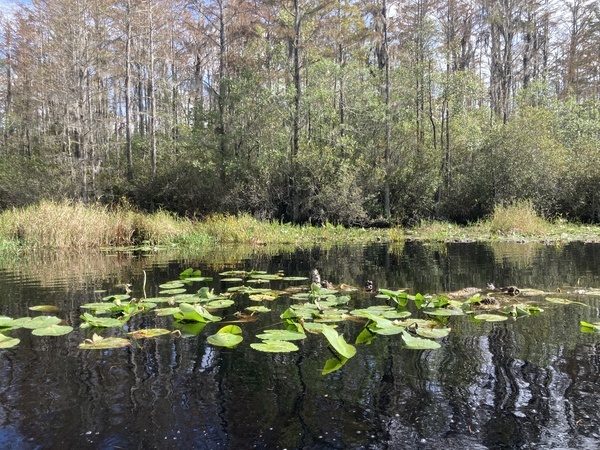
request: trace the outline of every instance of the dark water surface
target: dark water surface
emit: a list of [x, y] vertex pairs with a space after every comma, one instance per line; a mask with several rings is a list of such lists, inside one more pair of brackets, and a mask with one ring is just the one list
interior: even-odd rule
[[[558, 247], [509, 244], [472, 244], [424, 245], [410, 242], [393, 248], [386, 245], [262, 253], [224, 250], [184, 260], [170, 256], [134, 257], [99, 255], [64, 258], [49, 256], [17, 262], [0, 269], [0, 315], [16, 317], [41, 315], [27, 309], [32, 305], [53, 304], [61, 309], [56, 314], [77, 329], [63, 337], [36, 337], [28, 330], [13, 330], [9, 334], [22, 340], [16, 348], [0, 350], [0, 449], [70, 448], [185, 449], [307, 448], [400, 449], [600, 448], [600, 334], [582, 334], [578, 321], [600, 322], [600, 297], [566, 294], [578, 288], [600, 287], [600, 245], [579, 243]], [[260, 353], [249, 347], [262, 328], [282, 328], [279, 316], [293, 300], [263, 303], [273, 309], [256, 322], [241, 324], [245, 339], [235, 350], [211, 346], [205, 339], [223, 325], [210, 323], [197, 337], [164, 336], [140, 341], [126, 348], [102, 351], [79, 350], [78, 345], [88, 336], [79, 329], [80, 304], [99, 300], [98, 288], [120, 294], [117, 283], [131, 282], [134, 296], [141, 297], [145, 269], [147, 297], [158, 296], [159, 284], [177, 278], [189, 266], [216, 278], [209, 285], [219, 293], [229, 286], [219, 280], [218, 273], [230, 269], [282, 271], [291, 276], [307, 276], [311, 268], [319, 267], [324, 278], [361, 287], [368, 278], [378, 287], [407, 289], [412, 293], [438, 293], [492, 282], [555, 292], [560, 287], [562, 296], [587, 305], [546, 303], [543, 296], [526, 299], [545, 309], [539, 316], [496, 323], [476, 323], [465, 317], [451, 317], [448, 324], [453, 330], [436, 351], [403, 350], [400, 336], [378, 336], [371, 345], [357, 345], [357, 354], [339, 370], [323, 377], [320, 370], [332, 355], [323, 336], [311, 335], [299, 344], [300, 351], [287, 354]], [[173, 328], [173, 318], [156, 318], [152, 312], [132, 319], [130, 329], [157, 327]], [[352, 344], [363, 325], [340, 322], [338, 330]], [[352, 294], [351, 307], [383, 303], [365, 292]], [[220, 313], [230, 320], [251, 302], [245, 300]], [[122, 330], [104, 330], [102, 336], [121, 335]], [[194, 283], [192, 293], [205, 284]]]

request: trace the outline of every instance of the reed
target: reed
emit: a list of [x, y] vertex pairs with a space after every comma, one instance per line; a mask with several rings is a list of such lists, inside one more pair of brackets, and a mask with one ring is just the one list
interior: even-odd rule
[[59, 202], [43, 201], [38, 204], [23, 208], [7, 210], [0, 214], [0, 235], [5, 239], [18, 242], [25, 247], [77, 250], [103, 247], [135, 245], [144, 242], [156, 245], [168, 243], [181, 234], [188, 233], [193, 229], [190, 221], [176, 218], [163, 211], [147, 215], [125, 208], [110, 209], [101, 205], [85, 205], [79, 202]]
[[508, 205], [497, 205], [487, 225], [491, 233], [507, 236], [510, 235], [533, 236], [538, 236], [546, 234], [549, 229], [549, 223], [539, 216], [535, 210], [531, 201], [523, 201]]

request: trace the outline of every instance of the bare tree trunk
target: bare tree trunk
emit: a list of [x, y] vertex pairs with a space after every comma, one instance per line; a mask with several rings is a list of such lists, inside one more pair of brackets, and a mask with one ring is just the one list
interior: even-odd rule
[[156, 106], [154, 83], [154, 66], [155, 62], [154, 47], [154, 31], [153, 8], [153, 1], [149, 0], [148, 4], [149, 22], [149, 55], [150, 59], [149, 63], [148, 86], [149, 108], [149, 121], [148, 121], [150, 137], [151, 163], [151, 175], [153, 180], [156, 178], [157, 166], [156, 130], [155, 129], [155, 104]]
[[131, 42], [132, 38], [131, 11], [131, 0], [127, 0], [126, 11], [127, 15], [126, 32], [125, 79], [125, 123], [126, 145], [127, 171], [127, 180], [131, 182], [134, 176], [133, 171], [132, 143], [131, 128]]

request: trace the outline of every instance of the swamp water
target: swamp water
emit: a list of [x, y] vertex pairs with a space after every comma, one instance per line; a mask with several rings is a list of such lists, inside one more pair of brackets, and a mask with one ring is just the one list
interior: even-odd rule
[[[60, 309], [53, 314], [75, 328], [70, 334], [56, 337], [34, 336], [29, 329], [14, 329], [4, 334], [21, 339], [17, 346], [0, 350], [0, 449], [95, 448], [243, 449], [250, 448], [454, 449], [557, 448], [597, 449], [600, 443], [600, 333], [582, 333], [579, 321], [600, 322], [600, 296], [567, 293], [582, 288], [600, 288], [600, 245], [577, 243], [559, 247], [512, 244], [421, 244], [408, 242], [400, 246], [381, 245], [295, 251], [222, 249], [209, 254], [182, 258], [159, 253], [149, 256], [104, 255], [33, 258], [0, 268], [0, 315], [15, 318], [50, 314], [28, 310], [34, 305], [55, 305]], [[504, 303], [536, 304], [543, 312], [500, 322], [473, 321], [468, 315], [440, 318], [451, 331], [436, 350], [407, 350], [401, 335], [378, 335], [368, 344], [354, 344], [366, 322], [346, 321], [336, 323], [338, 332], [358, 351], [339, 369], [323, 376], [324, 364], [336, 354], [321, 333], [296, 342], [300, 350], [289, 353], [263, 353], [250, 347], [266, 329], [283, 329], [281, 314], [298, 300], [283, 296], [271, 301], [252, 301], [240, 295], [233, 306], [213, 313], [229, 321], [248, 306], [268, 306], [255, 322], [239, 323], [244, 340], [233, 349], [211, 345], [206, 339], [225, 324], [211, 322], [195, 336], [181, 337], [173, 334], [137, 340], [123, 349], [83, 350], [78, 347], [92, 332], [80, 329], [83, 304], [102, 301], [103, 296], [123, 293], [120, 283], [131, 283], [132, 297], [159, 297], [160, 285], [177, 278], [189, 266], [214, 280], [192, 283], [185, 288], [193, 294], [206, 285], [218, 293], [241, 283], [221, 281], [220, 273], [230, 270], [253, 270], [307, 277], [313, 267], [319, 267], [323, 279], [360, 287], [372, 279], [376, 288], [407, 289], [410, 294], [451, 292], [469, 286], [485, 287], [487, 282], [543, 290], [549, 294], [503, 299]], [[132, 317], [126, 329], [174, 328], [173, 316], [158, 317], [152, 311]], [[347, 310], [387, 302], [363, 291], [351, 292]], [[278, 290], [309, 282], [273, 280], [266, 286]], [[99, 335], [127, 337], [123, 329], [107, 328]], [[545, 300], [551, 297], [574, 301], [568, 305]], [[413, 317], [424, 317], [423, 312], [412, 307]]]

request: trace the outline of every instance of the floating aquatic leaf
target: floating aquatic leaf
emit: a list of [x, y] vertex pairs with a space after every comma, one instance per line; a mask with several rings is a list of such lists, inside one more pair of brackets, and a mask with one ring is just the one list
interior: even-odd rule
[[411, 336], [408, 332], [404, 331], [402, 334], [402, 338], [405, 344], [405, 348], [418, 350], [433, 349], [437, 349], [441, 347], [441, 346], [438, 342], [427, 339], [416, 337]]
[[264, 306], [252, 306], [245, 308], [245, 309], [252, 312], [266, 313], [271, 311], [271, 309]]
[[20, 339], [7, 336], [4, 335], [0, 333], [0, 349], [4, 349], [11, 348], [19, 344], [20, 340]]
[[425, 338], [436, 339], [443, 338], [447, 336], [451, 330], [448, 328], [417, 328], [416, 333], [420, 336]]
[[267, 279], [255, 278], [254, 278], [246, 281], [247, 283], [252, 284], [267, 284], [271, 281]]
[[438, 316], [457, 316], [464, 315], [464, 313], [461, 309], [455, 308], [436, 308], [434, 309], [429, 309], [423, 310], [423, 312], [429, 315]]
[[104, 293], [108, 290], [104, 289], [96, 289], [98, 290], [94, 290], [93, 293], [96, 293], [101, 294], [99, 293]]
[[73, 327], [69, 326], [57, 325], [51, 325], [51, 326], [39, 328], [32, 330], [32, 335], [43, 336], [58, 336], [65, 335], [73, 331]]
[[159, 290], [159, 294], [169, 295], [173, 295], [185, 293], [187, 290], [184, 288], [175, 288], [171, 289], [167, 289], [160, 291]]
[[263, 352], [270, 352], [281, 353], [297, 351], [300, 349], [293, 343], [288, 341], [267, 340], [262, 343], [254, 343], [250, 344], [251, 348]]
[[165, 307], [167, 308], [162, 308], [156, 309], [154, 310], [158, 316], [170, 316], [180, 312], [180, 308], [178, 307]]
[[[314, 333], [322, 332], [323, 327], [324, 325], [323, 323], [305, 322], [301, 326], [307, 331]], [[329, 325], [334, 328], [337, 326], [335, 325]]]
[[545, 300], [552, 303], [559, 304], [567, 305], [568, 304], [575, 304], [583, 306], [589, 306], [586, 304], [581, 302], [568, 300], [569, 299], [560, 298], [556, 298], [546, 297]]
[[214, 322], [222, 319], [209, 313], [206, 309], [199, 305], [192, 305], [185, 303], [181, 303], [179, 307], [180, 312], [174, 314], [175, 318], [180, 321], [205, 322]]
[[370, 330], [374, 333], [378, 335], [393, 335], [403, 333], [404, 329], [405, 328], [398, 326], [393, 325], [388, 327], [383, 328], [373, 327], [369, 327]]
[[156, 329], [147, 329], [137, 330], [132, 332], [126, 333], [131, 337], [135, 339], [140, 339], [151, 338], [172, 333], [166, 329], [154, 328]]
[[253, 294], [249, 295], [249, 299], [252, 301], [274, 301], [277, 297], [268, 293], [256, 293], [258, 294]]
[[128, 339], [113, 337], [107, 338], [103, 338], [95, 333], [91, 339], [86, 339], [85, 342], [79, 345], [79, 348], [84, 349], [93, 349], [97, 350], [119, 348], [125, 347], [130, 345], [132, 343]]
[[243, 282], [243, 280], [242, 278], [234, 277], [230, 277], [228, 278], [221, 278], [221, 280], [219, 281], [226, 282]]
[[59, 324], [62, 320], [60, 318], [53, 316], [39, 316], [26, 321], [22, 322], [22, 328], [32, 329], [50, 327], [50, 326]]
[[97, 311], [109, 311], [114, 305], [115, 304], [105, 302], [99, 303], [100, 302], [96, 302], [94, 303], [88, 303], [81, 305], [80, 304], [80, 308], [96, 310]]
[[238, 278], [241, 277], [245, 277], [249, 275], [249, 272], [242, 270], [229, 270], [231, 271], [227, 271], [219, 273], [220, 276], [229, 277], [234, 277]]
[[211, 281], [214, 279], [211, 277], [190, 277], [185, 280], [187, 282], [198, 282]]
[[410, 311], [387, 311], [382, 314], [383, 318], [392, 319], [400, 319], [412, 316]]
[[382, 296], [396, 302], [399, 306], [403, 307], [407, 305], [408, 299], [408, 294], [402, 290], [396, 291], [385, 289], [380, 289], [378, 296]]
[[113, 318], [97, 317], [92, 315], [88, 313], [84, 313], [80, 318], [85, 322], [79, 327], [83, 328], [96, 327], [101, 328], [120, 327], [124, 325], [124, 321], [120, 319]]
[[264, 340], [292, 341], [293, 340], [301, 340], [306, 338], [306, 334], [295, 331], [283, 330], [266, 330], [264, 333], [257, 335], [258, 338]]
[[340, 358], [332, 358], [327, 360], [323, 369], [322, 370], [322, 375], [326, 375], [335, 371], [339, 370], [348, 360], [349, 359], [342, 356], [338, 357]]
[[103, 297], [104, 302], [105, 301], [109, 301], [120, 300], [122, 301], [130, 299], [130, 295], [126, 294], [114, 294], [116, 295], [111, 295]]
[[226, 347], [230, 348], [235, 346], [239, 344], [243, 339], [242, 335], [242, 331], [240, 327], [235, 325], [229, 325], [224, 327], [223, 327], [215, 334], [207, 337], [207, 341], [213, 345]]
[[322, 330], [323, 335], [326, 337], [330, 344], [338, 354], [344, 357], [349, 358], [353, 357], [356, 353], [356, 348], [346, 342], [343, 336], [339, 334], [335, 329], [327, 325], [323, 325]]
[[33, 311], [46, 312], [54, 312], [59, 311], [58, 307], [54, 305], [35, 305], [37, 306], [32, 306], [28, 308]]
[[307, 277], [297, 276], [285, 276], [281, 278], [281, 279], [285, 281], [304, 281], [309, 279]]
[[488, 322], [498, 322], [507, 320], [508, 318], [507, 316], [494, 314], [481, 314], [473, 316], [475, 317], [473, 318], [477, 320], [482, 320]]
[[438, 322], [434, 320], [418, 319], [411, 318], [403, 321], [397, 321], [396, 324], [407, 328], [432, 328], [438, 326]]
[[180, 288], [184, 287], [184, 283], [180, 281], [173, 281], [159, 285], [159, 288], [164, 289], [173, 289]]
[[0, 331], [7, 331], [11, 329], [21, 328], [21, 326], [16, 324], [14, 319], [9, 317], [3, 316], [1, 317], [0, 318]]
[[185, 279], [189, 279], [191, 277], [201, 277], [201, 271], [199, 270], [194, 270], [193, 268], [189, 268], [180, 273], [180, 279], [185, 280]]
[[227, 308], [235, 303], [234, 301], [230, 300], [214, 300], [209, 302], [204, 305], [206, 308], [217, 309], [222, 309]]
[[282, 276], [281, 275], [273, 274], [264, 274], [260, 273], [262, 274], [253, 274], [249, 277], [256, 279], [267, 280], [281, 280]]

